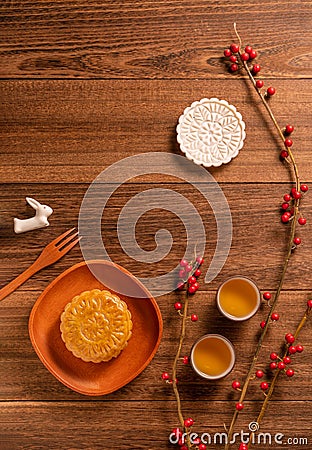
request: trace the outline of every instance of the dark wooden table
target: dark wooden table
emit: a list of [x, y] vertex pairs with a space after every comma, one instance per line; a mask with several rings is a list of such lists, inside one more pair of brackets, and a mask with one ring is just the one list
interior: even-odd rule
[[[85, 1], [3, 1], [1, 5], [1, 98], [0, 285], [4, 285], [28, 267], [46, 243], [69, 227], [76, 226], [81, 201], [89, 185], [99, 172], [125, 157], [148, 152], [179, 153], [175, 130], [178, 117], [189, 104], [204, 97], [223, 98], [236, 106], [243, 116], [247, 127], [246, 142], [238, 157], [229, 164], [210, 170], [226, 195], [233, 216], [233, 240], [230, 253], [222, 272], [208, 285], [203, 282], [190, 307], [201, 319], [188, 327], [183, 353], [187, 354], [194, 340], [203, 333], [219, 331], [233, 341], [238, 356], [233, 374], [217, 383], [203, 382], [188, 366], [179, 367], [179, 383], [185, 414], [196, 418], [196, 432], [223, 432], [223, 424], [229, 425], [237, 396], [231, 389], [232, 380], [246, 375], [259, 333], [259, 323], [267, 314], [267, 305], [250, 321], [236, 326], [222, 318], [215, 308], [216, 289], [230, 275], [240, 274], [253, 278], [261, 290], [276, 290], [285, 253], [288, 228], [280, 223], [279, 206], [292, 181], [289, 171], [279, 160], [280, 143], [259, 99], [246, 80], [227, 71], [222, 60], [223, 51], [235, 38], [232, 24], [235, 20], [244, 41], [257, 49], [266, 85], [274, 85], [277, 92], [270, 102], [280, 125], [295, 124], [294, 150], [302, 180], [311, 183], [312, 13], [310, 1], [212, 1], [145, 0]], [[0, 304], [0, 450], [31, 449], [155, 449], [174, 448], [168, 444], [168, 434], [178, 423], [175, 400], [171, 388], [159, 379], [163, 371], [170, 371], [177, 344], [180, 324], [172, 305], [182, 294], [173, 293], [156, 298], [164, 319], [164, 331], [160, 348], [150, 365], [131, 383], [110, 395], [94, 398], [84, 396], [72, 391], [57, 381], [38, 359], [28, 336], [28, 318], [34, 302], [54, 278], [67, 268], [83, 259], [78, 247], [56, 264], [40, 272]], [[140, 220], [137, 227], [137, 241], [146, 251], [155, 247], [154, 235], [158, 228], [166, 228], [172, 232], [174, 243], [169, 256], [157, 264], [142, 264], [126, 256], [118, 243], [116, 230], [117, 218], [124, 205], [138, 192], [155, 187], [174, 189], [190, 200], [198, 209], [206, 226], [207, 242], [205, 257], [206, 270], [214, 252], [217, 234], [212, 210], [203, 197], [186, 182], [164, 175], [147, 175], [130, 181], [119, 188], [110, 200], [103, 228], [103, 239], [111, 258], [139, 276], [156, 276], [174, 267], [184, 253], [186, 234], [179, 219], [167, 211], [151, 211]], [[262, 432], [283, 433], [288, 438], [308, 438], [308, 445], [284, 444], [282, 448], [312, 448], [311, 419], [311, 326], [308, 322], [299, 339], [305, 347], [304, 353], [295, 357], [293, 378], [281, 377], [262, 425]], [[259, 368], [267, 368], [269, 352], [280, 348], [285, 332], [295, 330], [311, 292], [312, 248], [311, 232], [312, 200], [308, 193], [302, 207], [308, 222], [299, 232], [303, 242], [292, 258], [278, 307], [281, 319], [270, 331], [261, 354]], [[29, 218], [33, 211], [24, 203], [28, 195], [54, 207], [49, 228], [19, 235], [13, 233], [13, 217]], [[253, 382], [236, 428], [244, 430], [257, 415], [263, 397], [258, 382]], [[271, 448], [282, 447], [273, 442]], [[266, 449], [268, 445], [253, 446]]]

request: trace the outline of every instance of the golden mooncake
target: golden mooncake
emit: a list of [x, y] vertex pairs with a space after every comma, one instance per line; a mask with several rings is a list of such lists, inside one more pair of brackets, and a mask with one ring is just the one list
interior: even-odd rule
[[127, 304], [116, 295], [106, 290], [95, 289], [90, 291], [86, 291], [74, 297], [71, 302], [66, 305], [64, 311], [61, 316], [61, 323], [60, 328], [62, 338], [68, 350], [72, 352], [76, 357], [80, 358], [84, 361], [98, 363], [104, 361], [108, 361], [114, 357], [118, 356], [122, 350], [126, 347], [131, 334], [132, 327], [131, 314], [127, 307]]

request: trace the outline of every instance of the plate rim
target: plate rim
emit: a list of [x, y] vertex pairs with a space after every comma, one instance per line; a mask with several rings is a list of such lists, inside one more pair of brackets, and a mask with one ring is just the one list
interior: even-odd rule
[[[28, 322], [28, 330], [31, 343], [36, 353], [40, 360], [50, 373], [59, 381], [71, 390], [84, 395], [93, 396], [101, 396], [109, 394], [118, 390], [132, 381], [148, 366], [154, 357], [159, 347], [162, 338], [163, 328], [163, 321], [160, 309], [154, 297], [137, 277], [120, 265], [110, 261], [104, 260], [89, 260], [77, 263], [66, 269], [49, 283], [47, 287], [42, 292], [34, 304], [31, 310]], [[110, 389], [101, 389], [97, 391], [73, 387], [70, 383], [49, 365], [38, 345], [34, 336], [34, 320], [36, 312], [42, 300], [58, 281], [70, 273], [81, 267], [86, 266], [93, 276], [95, 278], [88, 266], [90, 264], [96, 264], [100, 263], [104, 265], [113, 266], [129, 276], [138, 284], [147, 295], [146, 299], [150, 301], [156, 314], [158, 322], [158, 330], [157, 339], [152, 351], [142, 366], [123, 381], [118, 384], [117, 386]]]

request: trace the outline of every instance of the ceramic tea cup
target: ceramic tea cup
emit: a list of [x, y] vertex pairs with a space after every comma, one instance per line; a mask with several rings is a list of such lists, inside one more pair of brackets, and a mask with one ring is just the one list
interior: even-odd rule
[[223, 336], [218, 334], [206, 334], [197, 340], [192, 347], [190, 358], [191, 364], [195, 372], [202, 377], [209, 380], [216, 380], [224, 377], [231, 372], [235, 362], [235, 351], [231, 342]]
[[234, 321], [243, 321], [252, 317], [259, 309], [261, 301], [260, 291], [254, 282], [246, 277], [240, 276], [236, 276], [228, 279], [222, 283], [217, 292], [217, 305], [220, 312], [226, 317]]

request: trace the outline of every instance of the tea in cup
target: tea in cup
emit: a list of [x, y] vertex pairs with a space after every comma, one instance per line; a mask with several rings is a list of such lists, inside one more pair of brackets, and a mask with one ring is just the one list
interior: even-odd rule
[[254, 282], [246, 277], [238, 276], [227, 279], [219, 288], [217, 294], [217, 305], [220, 312], [226, 317], [235, 321], [243, 321], [249, 319], [256, 313], [259, 308], [261, 300], [259, 290]]
[[235, 353], [234, 348], [230, 341], [223, 336], [216, 334], [208, 334], [203, 336], [197, 341], [195, 343], [192, 348], [190, 357], [191, 365], [196, 373], [206, 379], [214, 380], [222, 378], [228, 374], [233, 368], [235, 361]]

